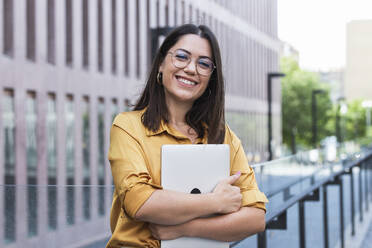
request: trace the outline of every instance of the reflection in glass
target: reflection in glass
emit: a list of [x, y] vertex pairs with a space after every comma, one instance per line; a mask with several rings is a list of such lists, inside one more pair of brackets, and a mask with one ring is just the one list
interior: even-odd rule
[[[47, 135], [46, 139], [47, 143], [47, 157], [48, 179], [48, 185], [56, 185], [57, 165], [57, 122], [56, 107], [55, 94], [50, 93], [48, 96], [47, 106], [46, 125], [46, 131]], [[49, 229], [54, 230], [57, 228], [57, 192], [55, 186], [49, 186], [47, 194], [48, 204], [48, 225]]]
[[[4, 143], [4, 151], [3, 149], [4, 160], [5, 176], [4, 180], [5, 184], [15, 184], [15, 121], [14, 102], [13, 91], [7, 89], [2, 97], [2, 123]], [[4, 197], [4, 214], [3, 212], [5, 226], [4, 230], [4, 234], [5, 244], [10, 243], [15, 241], [16, 222], [15, 219], [15, 207], [16, 202], [15, 187], [10, 186], [5, 188]]]
[[[90, 117], [89, 113], [90, 109], [89, 102], [89, 98], [84, 96], [82, 106], [82, 142], [83, 164], [83, 184], [86, 185], [90, 185]], [[90, 219], [90, 203], [91, 199], [90, 194], [91, 196], [90, 187], [85, 185], [83, 188], [83, 213], [85, 219]]]
[[[103, 99], [100, 99], [98, 103], [98, 181], [99, 185], [104, 185], [105, 183], [105, 169], [104, 164], [105, 166], [104, 145], [104, 117], [105, 107]], [[104, 196], [105, 192], [104, 191], [104, 187], [99, 187], [98, 194], [98, 211], [99, 215], [104, 215], [104, 204], [105, 206]]]
[[[37, 144], [36, 140], [37, 132], [36, 128], [37, 128], [36, 98], [35, 92], [28, 92], [26, 100], [26, 111], [25, 115], [26, 125], [26, 151], [27, 173], [27, 183], [30, 185], [37, 185]], [[27, 189], [28, 213], [28, 236], [37, 236], [37, 188], [33, 186], [29, 186]]]
[[117, 103], [117, 99], [112, 99], [111, 112], [111, 116], [112, 116], [111, 121], [112, 123], [114, 119], [119, 112], [119, 108]]
[[[66, 141], [66, 176], [68, 185], [73, 185], [74, 183], [74, 165], [75, 161], [74, 156], [74, 148], [75, 150], [74, 141], [74, 133], [75, 119], [74, 108], [73, 97], [69, 94], [66, 99], [65, 108], [65, 119]], [[71, 187], [67, 187], [66, 192], [67, 215], [66, 218], [68, 224], [72, 225], [75, 221], [75, 212], [74, 205], [75, 207], [74, 198], [74, 187], [72, 186]]]

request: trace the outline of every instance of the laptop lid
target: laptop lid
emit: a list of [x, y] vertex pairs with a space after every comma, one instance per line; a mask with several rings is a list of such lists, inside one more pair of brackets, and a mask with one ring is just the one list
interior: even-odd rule
[[[218, 182], [230, 175], [230, 153], [229, 146], [225, 144], [213, 145], [215, 144], [201, 145], [162, 145], [161, 161], [162, 165], [161, 172], [161, 182], [164, 189], [172, 190], [187, 193], [207, 193], [212, 192]], [[207, 239], [183, 237], [178, 239], [165, 241], [161, 241], [161, 248], [193, 248], [197, 247], [214, 248], [229, 248], [229, 242], [221, 242]]]

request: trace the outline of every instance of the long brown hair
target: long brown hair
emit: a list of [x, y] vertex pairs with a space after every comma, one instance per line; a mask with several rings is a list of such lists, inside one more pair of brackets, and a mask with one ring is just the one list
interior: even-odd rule
[[219, 144], [223, 143], [225, 135], [225, 115], [224, 110], [225, 104], [224, 81], [222, 71], [222, 67], [220, 51], [216, 37], [208, 27], [203, 25], [198, 26], [191, 24], [185, 24], [174, 29], [165, 39], [158, 51], [153, 62], [151, 70], [145, 87], [133, 110], [141, 110], [147, 108], [142, 117], [142, 122], [147, 129], [156, 132], [159, 128], [161, 121], [168, 122], [168, 110], [166, 105], [164, 89], [162, 84], [157, 83], [157, 76], [159, 68], [169, 50], [183, 35], [190, 34], [200, 35], [199, 36], [208, 40], [212, 50], [212, 58], [216, 67], [210, 77], [208, 86], [203, 94], [194, 102], [192, 107], [187, 113], [185, 118], [188, 125], [195, 130], [200, 138], [204, 136], [206, 130], [204, 129], [203, 122], [208, 126], [208, 144]]

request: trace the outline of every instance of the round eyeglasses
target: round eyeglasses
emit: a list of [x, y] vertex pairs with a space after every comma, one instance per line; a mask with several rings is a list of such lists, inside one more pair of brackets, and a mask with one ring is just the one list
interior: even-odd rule
[[[173, 52], [169, 52], [167, 53], [171, 54], [171, 59], [174, 66], [180, 69], [182, 69], [189, 65], [191, 61], [191, 55], [187, 52], [181, 49], [178, 49]], [[203, 76], [207, 76], [211, 75], [213, 71], [216, 67], [212, 61], [207, 57], [200, 57], [197, 59], [196, 66], [197, 73]]]

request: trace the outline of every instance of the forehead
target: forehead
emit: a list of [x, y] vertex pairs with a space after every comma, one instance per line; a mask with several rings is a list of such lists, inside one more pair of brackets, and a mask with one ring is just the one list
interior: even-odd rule
[[186, 34], [188, 35], [183, 35], [177, 42], [170, 50], [174, 50], [182, 48], [188, 51], [193, 55], [198, 56], [206, 56], [211, 58], [212, 57], [212, 53], [210, 45], [208, 40], [197, 35], [193, 34]]

